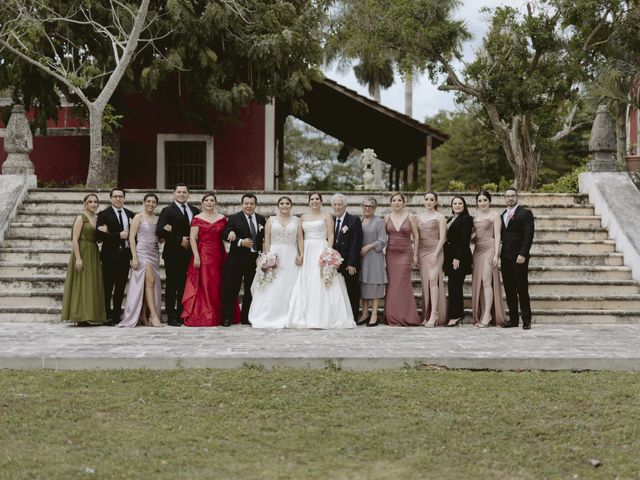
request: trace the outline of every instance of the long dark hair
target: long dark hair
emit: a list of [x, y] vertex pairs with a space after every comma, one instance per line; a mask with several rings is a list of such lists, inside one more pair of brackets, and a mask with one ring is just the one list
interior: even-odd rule
[[451, 205], [451, 214], [454, 215], [452, 204], [455, 199], [459, 199], [462, 201], [463, 205], [463, 211], [459, 214], [460, 216], [469, 215], [469, 213], [467, 205], [465, 200], [464, 197], [460, 196], [456, 196], [452, 197], [450, 205]]

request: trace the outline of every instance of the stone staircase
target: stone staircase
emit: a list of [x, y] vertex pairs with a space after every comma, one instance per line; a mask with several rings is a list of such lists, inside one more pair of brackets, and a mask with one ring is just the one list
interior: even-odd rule
[[[601, 227], [600, 217], [595, 215], [585, 196], [576, 194], [522, 194], [520, 203], [532, 209], [536, 220], [536, 230], [530, 265], [530, 290], [534, 322], [566, 324], [583, 323], [640, 323], [640, 285], [631, 278], [631, 269], [623, 265], [623, 255], [616, 252], [614, 242], [608, 239], [608, 232]], [[0, 322], [59, 322], [64, 279], [70, 252], [70, 230], [73, 219], [82, 209], [81, 199], [88, 192], [79, 190], [33, 189], [18, 212], [0, 248]], [[294, 213], [301, 214], [306, 210], [307, 194], [296, 192], [266, 192], [258, 194], [258, 212], [266, 216], [274, 214], [276, 199], [286, 193], [294, 200]], [[227, 214], [237, 211], [241, 192], [218, 192], [219, 211]], [[144, 191], [128, 191], [126, 204], [131, 210], [140, 211]], [[365, 194], [353, 193], [349, 195], [349, 212], [360, 213], [360, 205]], [[378, 216], [388, 212], [388, 193], [374, 194], [379, 200]], [[422, 194], [410, 195], [409, 209], [418, 213], [422, 207]], [[161, 190], [158, 211], [173, 199], [170, 192]], [[441, 210], [446, 213], [452, 194], [441, 194], [440, 199]], [[420, 297], [420, 284], [416, 270], [413, 275], [415, 296]], [[108, 192], [101, 192], [101, 209], [109, 205]], [[467, 309], [470, 305], [470, 275], [465, 286]], [[473, 213], [475, 202], [474, 194], [464, 195]], [[494, 203], [496, 210], [502, 210], [502, 199], [496, 196]], [[201, 195], [192, 191], [191, 200], [197, 202]], [[324, 198], [328, 208], [330, 194]]]

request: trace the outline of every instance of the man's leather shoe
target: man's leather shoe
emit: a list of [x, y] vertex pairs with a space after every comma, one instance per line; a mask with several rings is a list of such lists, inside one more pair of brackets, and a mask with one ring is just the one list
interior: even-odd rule
[[221, 325], [224, 327], [230, 327], [231, 325], [231, 323], [229, 319], [223, 319]]
[[522, 329], [525, 330], [530, 330], [531, 328], [531, 323], [529, 322], [523, 322], [523, 326]]
[[170, 318], [167, 323], [169, 326], [178, 327], [182, 326], [182, 322], [178, 319], [174, 319]]
[[502, 325], [502, 328], [514, 328], [518, 327], [518, 324], [514, 324], [509, 322], [507, 322]]

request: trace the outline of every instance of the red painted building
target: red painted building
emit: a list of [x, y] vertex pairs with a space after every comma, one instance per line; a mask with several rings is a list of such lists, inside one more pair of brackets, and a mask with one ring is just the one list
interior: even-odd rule
[[[126, 188], [169, 188], [177, 182], [184, 182], [196, 189], [239, 190], [277, 190], [279, 173], [283, 171], [284, 153], [284, 122], [290, 113], [285, 104], [251, 105], [242, 111], [238, 120], [232, 126], [213, 128], [198, 127], [188, 121], [179, 98], [168, 96], [158, 100], [150, 100], [142, 95], [128, 96], [118, 113], [123, 115], [120, 142], [119, 184]], [[448, 138], [446, 134], [393, 110], [389, 109], [330, 80], [325, 80], [314, 87], [305, 98], [309, 110], [300, 119], [357, 149], [373, 148], [380, 159], [392, 165], [391, 184], [408, 181], [409, 165], [417, 179], [418, 158], [425, 156], [429, 162], [432, 147], [436, 148]], [[84, 183], [88, 171], [89, 141], [87, 125], [73, 116], [72, 106], [66, 105], [60, 109], [58, 123], [50, 121], [47, 136], [35, 135], [31, 157], [39, 181], [56, 184], [73, 185]], [[0, 122], [0, 164], [7, 158], [3, 146], [3, 126]], [[200, 115], [209, 121], [201, 122], [214, 125], [215, 111], [206, 112]], [[0, 100], [0, 106], [9, 104], [8, 100]]]

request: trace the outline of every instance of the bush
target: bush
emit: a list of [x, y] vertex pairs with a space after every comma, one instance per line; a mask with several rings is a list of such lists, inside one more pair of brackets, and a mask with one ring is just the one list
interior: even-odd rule
[[461, 192], [465, 190], [465, 185], [462, 181], [452, 180], [448, 182], [447, 190], [450, 191], [457, 192]]
[[504, 191], [509, 188], [513, 186], [514, 182], [515, 181], [508, 179], [503, 178], [505, 177], [501, 177], [498, 186], [499, 191]]
[[579, 185], [578, 178], [579, 174], [586, 171], [586, 166], [581, 166], [559, 178], [554, 182], [542, 185], [537, 191], [543, 193], [579, 193]]
[[491, 182], [487, 183], [486, 183], [481, 186], [481, 190], [485, 190], [489, 192], [496, 192], [498, 191], [498, 187], [495, 183]]

